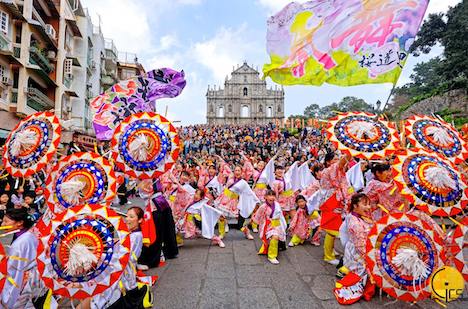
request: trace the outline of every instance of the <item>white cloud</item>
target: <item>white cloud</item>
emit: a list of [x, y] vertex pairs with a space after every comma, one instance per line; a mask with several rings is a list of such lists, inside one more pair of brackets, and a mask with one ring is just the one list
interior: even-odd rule
[[[258, 0], [258, 3], [268, 9], [268, 14], [275, 14], [285, 7], [285, 6], [294, 1], [288, 0]], [[305, 2], [303, 1], [295, 1], [298, 2]]]
[[90, 15], [93, 19], [93, 23], [98, 24], [100, 16], [102, 29], [104, 37], [113, 39], [119, 51], [125, 51], [138, 53], [150, 47], [151, 45], [149, 19], [142, 1], [122, 0], [102, 0], [98, 1], [82, 0], [83, 6], [89, 8]]
[[256, 48], [248, 38], [248, 29], [246, 24], [242, 24], [238, 29], [226, 28], [222, 27], [212, 38], [195, 44], [193, 48], [193, 54], [194, 60], [208, 68], [218, 83], [222, 81], [228, 73], [232, 71], [233, 65], [241, 63], [254, 53]]
[[445, 12], [447, 11], [449, 7], [453, 7], [462, 1], [460, 0], [434, 0], [429, 2], [428, 8], [426, 14]]
[[[446, 12], [450, 6], [452, 7], [461, 2], [461, 0], [431, 0], [429, 4], [426, 14], [442, 12]], [[282, 9], [288, 4], [294, 1], [291, 0], [257, 0], [259, 4], [267, 9], [269, 15], [278, 13]], [[301, 3], [307, 2], [302, 0], [303, 1], [295, 1]]]

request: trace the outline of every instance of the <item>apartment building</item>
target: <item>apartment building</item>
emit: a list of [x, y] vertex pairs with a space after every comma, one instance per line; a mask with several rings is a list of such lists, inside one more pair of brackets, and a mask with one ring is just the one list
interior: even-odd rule
[[[73, 140], [86, 137], [89, 143], [92, 139], [91, 116], [89, 110], [89, 101], [111, 86], [119, 80], [119, 69], [118, 52], [113, 40], [105, 39], [100, 26], [93, 25], [89, 12], [83, 8], [79, 0], [0, 0], [0, 145], [6, 136], [22, 118], [39, 111], [50, 110], [67, 123], [61, 142], [67, 143]], [[133, 63], [135, 73], [145, 72], [141, 65]]]

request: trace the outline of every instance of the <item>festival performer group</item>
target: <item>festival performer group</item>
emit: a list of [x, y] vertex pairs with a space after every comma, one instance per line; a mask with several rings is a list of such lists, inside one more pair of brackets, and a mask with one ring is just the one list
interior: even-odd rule
[[[13, 237], [9, 246], [0, 245], [0, 306], [7, 308], [151, 308], [153, 304], [152, 288], [158, 278], [144, 272], [161, 266], [178, 257], [188, 239], [206, 238], [206, 248], [212, 245], [223, 248], [232, 228], [240, 230], [246, 241], [257, 240], [258, 250], [252, 254], [265, 255], [265, 261], [274, 265], [283, 262], [282, 252], [303, 245], [323, 246], [323, 262], [336, 267], [335, 298], [342, 305], [372, 298], [377, 289], [395, 299], [413, 303], [431, 297], [431, 277], [443, 267], [451, 269], [467, 282], [468, 268], [463, 249], [466, 245], [468, 191], [467, 174], [468, 144], [457, 130], [437, 116], [413, 115], [398, 127], [383, 115], [354, 111], [338, 113], [327, 121], [324, 127], [304, 128], [295, 134], [274, 124], [251, 126], [190, 126], [177, 129], [169, 120], [156, 112], [155, 99], [177, 97], [185, 87], [184, 72], [163, 68], [118, 83], [90, 102], [96, 138], [107, 146], [86, 151], [71, 142], [66, 150], [61, 143], [61, 121], [52, 111], [40, 112], [24, 118], [9, 135], [4, 146], [0, 184], [0, 238]], [[428, 1], [415, 1], [407, 8], [403, 2], [391, 7], [399, 26], [380, 39], [354, 37], [355, 20], [370, 20], [381, 10], [366, 2], [365, 7], [341, 0], [301, 4], [292, 3], [269, 21], [268, 40], [272, 63], [264, 68], [265, 75], [282, 84], [310, 83], [318, 86], [325, 82], [346, 86], [366, 83], [397, 82]], [[130, 194], [138, 195], [145, 202], [123, 211], [123, 206], [131, 203]], [[340, 30], [345, 30], [342, 36], [331, 40]], [[380, 61], [371, 59], [383, 51]]]
[[[91, 152], [76, 152], [66, 156], [57, 153], [60, 136], [59, 120], [50, 112], [34, 114], [21, 122], [7, 141], [3, 164], [8, 173], [2, 192], [2, 237], [13, 234], [13, 241], [7, 250], [1, 249], [1, 271], [2, 305], [6, 307], [57, 306], [73, 303], [81, 308], [116, 308], [133, 304], [149, 304], [151, 288], [156, 279], [142, 272], [177, 257], [187, 239], [203, 238], [222, 248], [230, 226], [241, 231], [247, 241], [259, 238], [258, 254], [264, 255], [269, 263], [280, 264], [281, 251], [310, 242], [314, 247], [323, 244], [323, 261], [337, 267], [336, 299], [344, 305], [363, 299], [370, 300], [377, 286], [391, 296], [407, 301], [418, 301], [430, 296], [428, 280], [431, 274], [444, 265], [457, 268], [467, 278], [465, 263], [460, 263], [461, 244], [456, 230], [466, 231], [465, 216], [468, 190], [465, 178], [468, 147], [457, 131], [439, 118], [424, 116], [408, 119], [404, 132], [409, 147], [393, 124], [375, 115], [357, 112], [341, 114], [330, 120], [327, 128], [303, 130], [297, 147], [282, 141], [295, 139], [272, 124], [245, 130], [245, 134], [278, 136], [276, 153], [249, 151], [245, 142], [238, 149], [220, 148], [210, 155], [206, 150], [182, 153], [180, 137], [187, 138], [187, 129], [176, 130], [166, 118], [154, 113], [137, 113], [122, 121], [111, 142], [116, 150], [106, 154]], [[118, 188], [130, 178], [137, 180], [136, 191], [148, 204], [133, 206], [124, 213], [115, 204]], [[407, 284], [394, 288], [386, 287], [403, 275]], [[385, 276], [386, 264], [392, 267], [394, 277]], [[340, 257], [337, 237], [341, 242], [344, 254]], [[430, 141], [437, 151], [423, 145]], [[25, 160], [32, 153], [35, 161]], [[402, 228], [409, 232], [391, 232]], [[49, 171], [47, 177], [42, 174], [44, 169]]]

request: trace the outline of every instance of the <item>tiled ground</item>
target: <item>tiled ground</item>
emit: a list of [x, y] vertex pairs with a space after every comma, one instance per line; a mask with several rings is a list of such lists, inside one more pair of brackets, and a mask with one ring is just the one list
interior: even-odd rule
[[[150, 271], [158, 274], [160, 278], [154, 289], [155, 297], [155, 308], [279, 308], [343, 308], [336, 301], [332, 293], [335, 277], [336, 268], [321, 261], [323, 247], [314, 247], [309, 244], [289, 249], [279, 254], [280, 265], [271, 265], [264, 256], [258, 256], [256, 253], [260, 245], [260, 240], [248, 241], [238, 230], [231, 230], [226, 236], [224, 249], [210, 245], [210, 240], [187, 240], [177, 259], [167, 261], [166, 267]], [[384, 295], [381, 300], [378, 295], [370, 302], [361, 301], [349, 307], [369, 309], [382, 308], [436, 308], [441, 307], [431, 300], [412, 305], [401, 302], [395, 302]], [[449, 304], [449, 308], [468, 308], [468, 301], [459, 301]]]

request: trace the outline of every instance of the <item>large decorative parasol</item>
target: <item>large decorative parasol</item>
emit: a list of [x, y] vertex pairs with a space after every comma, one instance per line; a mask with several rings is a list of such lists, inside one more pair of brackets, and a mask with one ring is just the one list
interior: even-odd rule
[[403, 196], [417, 207], [430, 215], [443, 216], [453, 216], [461, 212], [465, 209], [468, 203], [468, 189], [466, 181], [451, 162], [434, 153], [428, 153], [422, 150], [413, 151], [411, 150], [406, 150], [397, 156], [393, 167], [394, 179]]
[[430, 282], [431, 275], [443, 265], [442, 253], [443, 245], [443, 237], [433, 230], [431, 223], [412, 214], [396, 212], [385, 216], [375, 223], [369, 233], [366, 246], [367, 253], [366, 261], [369, 272], [379, 287], [392, 297], [409, 302], [423, 300], [431, 295]]
[[72, 207], [54, 217], [45, 230], [41, 231], [37, 259], [38, 270], [45, 284], [55, 294], [74, 299], [83, 299], [101, 293], [108, 288], [120, 278], [129, 260], [130, 252], [130, 242], [129, 231], [120, 216], [114, 211], [105, 206], [93, 205]]
[[369, 160], [376, 160], [384, 158], [396, 152], [399, 147], [399, 138], [398, 133], [394, 125], [387, 121], [380, 119], [376, 115], [362, 112], [347, 112], [334, 117], [329, 120], [327, 130], [327, 134], [329, 139], [337, 149], [350, 155], [356, 157]]
[[118, 168], [128, 175], [132, 177], [141, 179], [156, 178], [160, 176], [170, 169], [175, 163], [179, 154], [180, 148], [179, 137], [175, 128], [167, 119], [160, 115], [155, 113], [137, 113], [125, 119], [117, 128], [113, 137], [111, 144], [113, 151], [113, 158]]
[[465, 281], [468, 281], [468, 246], [467, 248], [468, 240], [468, 217], [465, 217], [457, 226], [454, 231], [451, 244], [449, 249], [451, 254], [452, 260], [455, 267], [463, 276]]
[[3, 164], [9, 174], [15, 177], [26, 177], [34, 174], [45, 167], [51, 160], [56, 153], [60, 141], [61, 127], [58, 118], [51, 112], [41, 112], [29, 116], [20, 122], [10, 134], [6, 141], [4, 151]]
[[96, 133], [96, 137], [101, 140], [109, 140], [111, 139], [115, 129], [122, 120], [133, 114], [140, 112], [156, 112], [155, 101], [162, 98], [173, 98], [178, 96], [182, 91], [186, 84], [185, 76], [183, 71], [179, 72], [168, 68], [163, 68], [148, 72], [145, 76], [134, 77], [114, 85], [102, 94], [95, 98], [90, 103], [93, 115], [93, 125]]
[[46, 180], [46, 188], [44, 192], [50, 210], [55, 213], [77, 205], [90, 204], [111, 204], [116, 194], [117, 188], [117, 180], [113, 168], [108, 160], [93, 152], [79, 152], [66, 157], [60, 160]]
[[449, 124], [442, 120], [429, 116], [412, 116], [405, 121], [405, 133], [410, 143], [415, 147], [425, 149], [426, 151], [439, 153], [456, 164], [464, 162], [468, 157], [468, 146], [458, 131]]
[[8, 275], [7, 270], [8, 262], [8, 258], [6, 254], [5, 250], [1, 242], [0, 243], [0, 291], [2, 291], [6, 280]]

